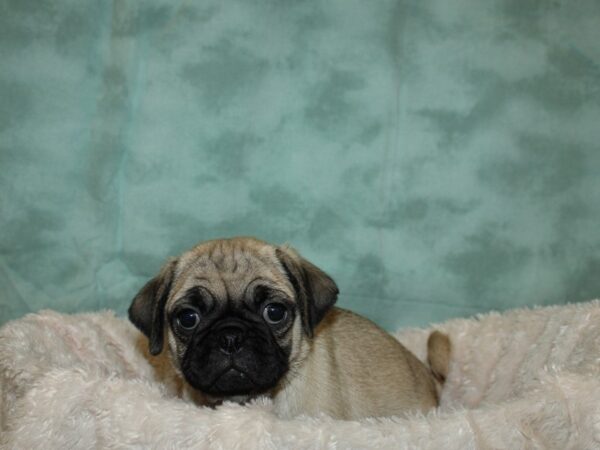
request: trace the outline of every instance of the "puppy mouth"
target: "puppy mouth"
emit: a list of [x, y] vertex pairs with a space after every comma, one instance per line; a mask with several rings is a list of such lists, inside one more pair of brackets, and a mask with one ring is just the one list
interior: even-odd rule
[[250, 377], [248, 373], [232, 364], [221, 372], [209, 386], [207, 391], [218, 391], [229, 390], [224, 386], [239, 385], [246, 385], [251, 384], [255, 389], [259, 388], [259, 383], [258, 383]]
[[188, 372], [184, 370], [183, 374], [187, 382], [193, 387], [208, 395], [215, 397], [245, 396], [249, 396], [259, 395], [267, 392], [271, 389], [276, 386], [283, 373], [279, 370], [270, 371], [267, 376], [262, 377], [251, 370], [242, 367], [234, 361], [229, 361], [225, 367], [221, 367], [219, 371], [209, 377], [202, 377]]

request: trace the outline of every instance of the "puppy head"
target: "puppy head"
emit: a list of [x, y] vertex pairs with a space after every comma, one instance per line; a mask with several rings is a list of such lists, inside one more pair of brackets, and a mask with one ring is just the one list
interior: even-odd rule
[[157, 276], [148, 282], [135, 297], [129, 309], [130, 320], [148, 337], [150, 352], [155, 356], [162, 351], [165, 334], [168, 341], [173, 363], [191, 386], [212, 397], [245, 396], [266, 392], [275, 387], [288, 370], [290, 358], [299, 347], [303, 338], [312, 337], [314, 329], [337, 299], [338, 289], [332, 278], [289, 248], [274, 246], [252, 238], [233, 238], [202, 243], [175, 259], [168, 261]]

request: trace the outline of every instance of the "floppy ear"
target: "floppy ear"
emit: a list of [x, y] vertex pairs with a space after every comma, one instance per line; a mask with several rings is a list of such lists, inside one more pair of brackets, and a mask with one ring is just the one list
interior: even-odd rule
[[289, 280], [294, 288], [301, 313], [303, 328], [307, 336], [312, 337], [314, 329], [333, 305], [336, 302], [339, 291], [337, 286], [333, 279], [320, 269], [308, 261], [303, 258], [292, 249], [283, 247], [276, 249], [276, 255], [283, 267]]
[[128, 312], [130, 321], [144, 334], [149, 338], [149, 350], [152, 355], [157, 355], [162, 351], [163, 345], [164, 309], [171, 287], [174, 271], [177, 261], [176, 259], [172, 259], [164, 265], [158, 275], [146, 283], [144, 287], [139, 291], [133, 300]]

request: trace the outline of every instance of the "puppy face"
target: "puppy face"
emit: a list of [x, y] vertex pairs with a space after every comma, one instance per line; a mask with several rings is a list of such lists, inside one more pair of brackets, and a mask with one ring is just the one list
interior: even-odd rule
[[297, 353], [302, 340], [311, 336], [314, 328], [336, 300], [338, 289], [331, 278], [289, 248], [273, 246], [253, 238], [233, 238], [202, 243], [165, 265], [157, 276], [146, 284], [134, 299], [129, 311], [130, 320], [149, 338], [150, 352], [155, 355], [161, 352], [166, 334], [173, 363], [188, 383], [200, 391], [213, 397], [246, 396], [267, 392], [275, 387], [288, 370]]

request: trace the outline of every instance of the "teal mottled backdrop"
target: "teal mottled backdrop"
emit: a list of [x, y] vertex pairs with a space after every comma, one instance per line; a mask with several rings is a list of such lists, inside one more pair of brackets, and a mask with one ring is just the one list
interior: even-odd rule
[[600, 4], [597, 0], [565, 1], [503, 0], [419, 1], [163, 1], [0, 0], [0, 323], [44, 307], [68, 312], [112, 308], [123, 314], [134, 294], [167, 258], [207, 238], [244, 234], [291, 244], [333, 276], [341, 287], [340, 304], [369, 316], [388, 329], [496, 309], [591, 299], [600, 295]]

